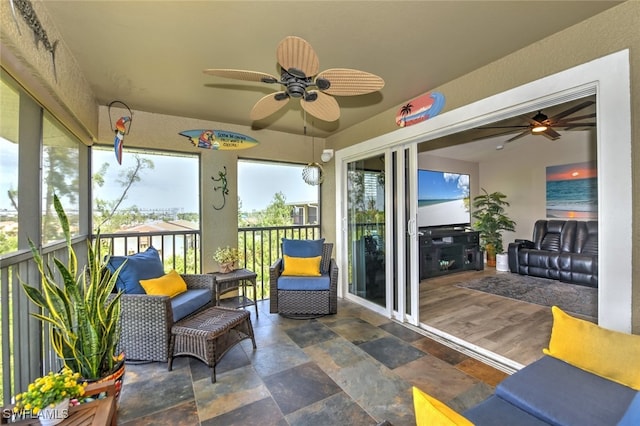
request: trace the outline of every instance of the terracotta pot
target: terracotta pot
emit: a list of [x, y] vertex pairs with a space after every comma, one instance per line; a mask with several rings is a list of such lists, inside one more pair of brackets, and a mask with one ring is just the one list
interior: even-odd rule
[[487, 259], [487, 266], [494, 267], [496, 266], [496, 251], [494, 246], [490, 244], [489, 243], [486, 247]]
[[220, 272], [223, 273], [228, 273], [232, 272], [236, 269], [235, 264], [236, 262], [234, 261], [232, 262], [220, 263]]
[[114, 397], [116, 401], [119, 401], [119, 396], [120, 396], [124, 378], [125, 370], [125, 362], [124, 358], [114, 366], [113, 370], [103, 377], [99, 379], [93, 380], [86, 380], [87, 382], [92, 383], [100, 383], [112, 380], [116, 381], [115, 382], [115, 393]]

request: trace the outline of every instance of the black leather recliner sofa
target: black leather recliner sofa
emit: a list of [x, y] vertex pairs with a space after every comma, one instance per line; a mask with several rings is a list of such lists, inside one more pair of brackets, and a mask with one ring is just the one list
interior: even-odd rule
[[516, 273], [559, 280], [563, 282], [579, 284], [594, 287], [598, 287], [598, 221], [557, 220], [537, 220], [534, 226], [532, 241], [524, 240], [517, 240], [508, 246], [509, 267], [511, 272]]

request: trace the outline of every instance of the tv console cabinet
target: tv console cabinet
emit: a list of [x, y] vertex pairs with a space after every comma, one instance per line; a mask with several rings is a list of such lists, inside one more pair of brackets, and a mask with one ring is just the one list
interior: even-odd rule
[[469, 270], [484, 270], [484, 265], [483, 255], [480, 249], [479, 238], [479, 232], [455, 228], [421, 228], [419, 233], [420, 279], [432, 277]]

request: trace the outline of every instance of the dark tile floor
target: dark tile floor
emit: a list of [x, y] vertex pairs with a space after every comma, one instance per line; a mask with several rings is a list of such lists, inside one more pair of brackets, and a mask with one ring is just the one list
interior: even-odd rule
[[268, 302], [259, 302], [260, 318], [252, 317], [257, 346], [254, 352], [250, 340], [243, 341], [228, 352], [217, 366], [217, 383], [211, 384], [209, 368], [197, 359], [186, 357], [175, 358], [173, 372], [168, 372], [166, 363], [128, 364], [119, 409], [119, 424], [128, 425], [305, 425], [373, 425], [387, 419], [395, 425], [415, 425], [411, 387], [415, 385], [460, 411], [486, 398], [506, 374], [355, 304], [340, 300], [338, 314], [313, 320], [292, 320], [268, 313]]

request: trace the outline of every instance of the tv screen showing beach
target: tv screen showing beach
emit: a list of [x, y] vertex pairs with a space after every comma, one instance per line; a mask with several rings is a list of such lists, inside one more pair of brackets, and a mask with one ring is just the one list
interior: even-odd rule
[[466, 226], [470, 224], [469, 195], [469, 175], [429, 170], [418, 170], [418, 206], [417, 223], [419, 227], [450, 226]]

